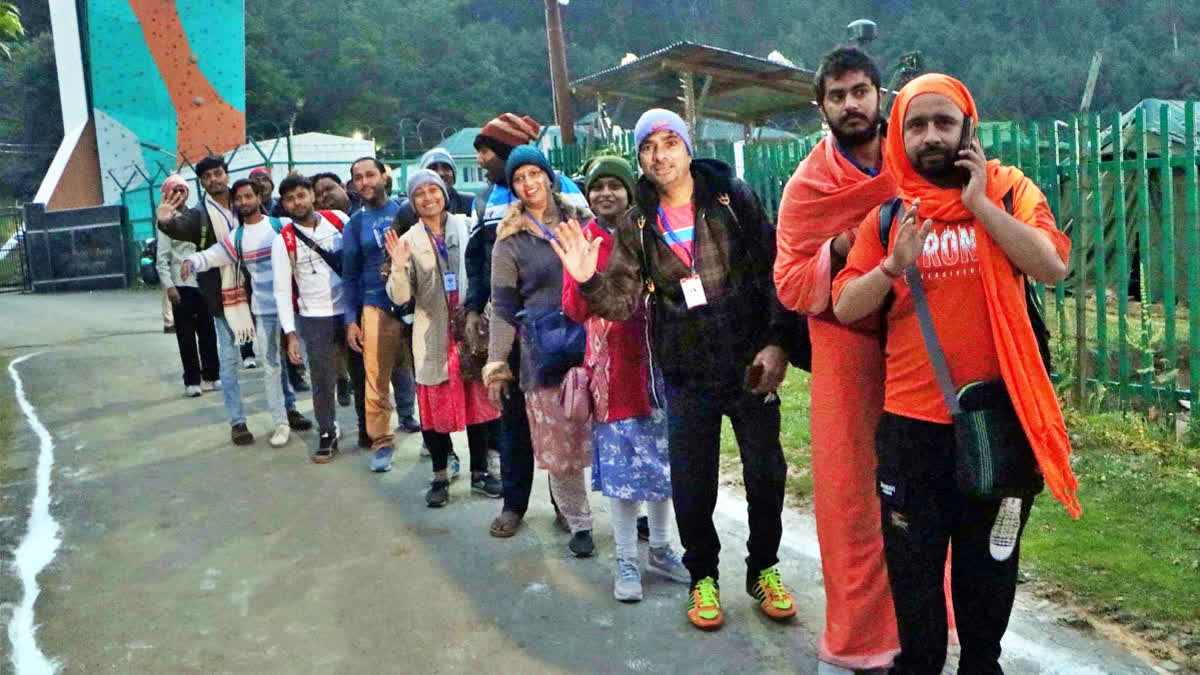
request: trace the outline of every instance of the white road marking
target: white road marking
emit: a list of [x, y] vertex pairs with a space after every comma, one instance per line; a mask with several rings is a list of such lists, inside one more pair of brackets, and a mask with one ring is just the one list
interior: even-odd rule
[[40, 593], [37, 576], [54, 558], [61, 541], [59, 525], [50, 513], [50, 489], [54, 459], [52, 436], [37, 416], [33, 406], [26, 397], [22, 381], [16, 369], [18, 364], [41, 353], [36, 351], [9, 362], [8, 371], [13, 383], [19, 407], [39, 441], [35, 494], [31, 505], [27, 531], [14, 552], [14, 566], [23, 590], [23, 599], [11, 617], [8, 629], [9, 639], [13, 647], [12, 660], [17, 675], [38, 675], [55, 673], [60, 665], [47, 658], [37, 645], [34, 618], [35, 603]]

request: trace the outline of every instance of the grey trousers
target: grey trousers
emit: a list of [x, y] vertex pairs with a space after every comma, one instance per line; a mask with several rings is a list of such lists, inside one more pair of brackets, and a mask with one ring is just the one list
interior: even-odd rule
[[312, 390], [313, 406], [319, 432], [333, 432], [336, 419], [336, 385], [340, 361], [346, 347], [344, 321], [342, 315], [327, 317], [297, 317], [299, 331], [306, 350]]

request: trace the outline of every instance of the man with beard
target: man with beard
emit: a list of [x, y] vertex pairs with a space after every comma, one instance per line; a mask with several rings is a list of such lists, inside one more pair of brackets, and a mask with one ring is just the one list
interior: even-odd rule
[[814, 507], [826, 595], [826, 624], [819, 643], [819, 673], [842, 673], [888, 667], [899, 647], [883, 549], [875, 484], [874, 432], [882, 410], [884, 367], [877, 316], [845, 326], [833, 316], [830, 300], [831, 282], [843, 266], [859, 223], [869, 211], [895, 194], [896, 185], [882, 164], [880, 133], [881, 78], [875, 63], [859, 49], [849, 46], [836, 48], [822, 59], [814, 81], [819, 108], [830, 132], [799, 165], [784, 190], [778, 218], [778, 251], [773, 272], [780, 302], [789, 309], [806, 314], [812, 347], [811, 422]]
[[214, 268], [232, 268], [240, 278], [243, 270], [250, 276], [251, 296], [250, 310], [254, 318], [253, 336], [258, 342], [257, 347], [264, 360], [264, 381], [268, 408], [275, 427], [269, 442], [274, 447], [281, 447], [289, 441], [290, 429], [311, 429], [312, 423], [295, 409], [295, 397], [282, 366], [280, 327], [273, 288], [274, 280], [271, 264], [271, 249], [277, 234], [263, 213], [257, 190], [251, 181], [243, 179], [236, 182], [231, 190], [239, 224], [232, 232], [207, 248], [189, 255], [181, 265], [181, 277], [186, 280], [194, 272], [201, 273]]
[[[237, 345], [250, 343], [256, 334], [248, 299], [241, 285], [244, 278], [236, 266], [228, 265], [198, 274], [197, 281], [213, 317], [216, 330], [224, 406], [231, 423], [231, 440], [236, 446], [254, 443], [254, 437], [247, 427], [238, 377], [241, 355]], [[196, 164], [195, 171], [206, 194], [197, 206], [182, 210], [186, 196], [179, 191], [165, 197], [155, 213], [159, 229], [170, 237], [194, 243], [201, 250], [232, 235], [240, 222], [233, 209], [225, 160], [219, 156], [208, 156]], [[311, 428], [311, 422], [298, 413], [289, 413], [287, 421], [293, 429]], [[247, 182], [247, 189], [259, 203], [252, 186]]]
[[384, 164], [372, 157], [363, 157], [351, 164], [352, 181], [364, 199], [364, 207], [351, 217], [344, 230], [342, 274], [347, 345], [354, 354], [360, 354], [363, 370], [359, 370], [352, 355], [351, 377], [364, 383], [364, 419], [360, 418], [360, 441], [368, 440], [374, 452], [369, 466], [373, 472], [385, 472], [391, 470], [394, 436], [391, 421], [390, 387], [395, 386], [401, 429], [408, 433], [420, 432], [420, 426], [413, 417], [415, 388], [411, 365], [409, 326], [394, 315], [381, 272], [385, 266], [384, 234], [390, 227], [401, 204], [388, 196], [387, 185], [389, 181]]
[[253, 169], [248, 176], [260, 198], [263, 212], [269, 216], [278, 218], [286, 215], [281, 202], [273, 197], [275, 187], [270, 169], [264, 166]]
[[783, 622], [796, 615], [795, 605], [780, 576], [778, 560], [786, 467], [780, 443], [780, 403], [776, 391], [786, 374], [788, 348], [795, 329], [795, 316], [779, 304], [770, 274], [775, 255], [775, 229], [754, 192], [722, 161], [694, 158], [688, 129], [677, 113], [653, 108], [642, 115], [634, 129], [642, 175], [605, 272], [597, 271], [600, 239], [586, 240], [577, 223], [560, 225], [552, 242], [566, 272], [576, 280], [593, 314], [615, 321], [627, 321], [648, 293], [653, 356], [665, 379], [672, 499], [691, 584], [686, 616], [700, 630], [715, 630], [723, 624], [718, 577], [719, 537], [712, 519], [717, 499], [722, 416], [730, 417], [742, 460], [749, 524], [746, 590], [766, 617]]
[[[1026, 276], [1051, 285], [1066, 277], [1071, 240], [1058, 230], [1043, 192], [1018, 169], [988, 160], [967, 126], [979, 123], [975, 103], [964, 85], [948, 76], [931, 72], [912, 81], [898, 92], [884, 148], [884, 165], [897, 184], [899, 201], [868, 212], [832, 291], [835, 315], [849, 325], [882, 310], [886, 299], [886, 375], [883, 411], [876, 433], [877, 476], [884, 546], [901, 647], [891, 673], [941, 673], [946, 657], [947, 631], [942, 573], [950, 546], [953, 600], [961, 653], [957, 670], [964, 673], [999, 673], [1000, 644], [1011, 612], [1017, 578], [1020, 537], [1034, 496], [1044, 484], [1075, 518], [1081, 513], [1070, 463], [1070, 442], [1026, 304]], [[971, 443], [959, 444], [952, 418], [962, 408], [987, 411], [986, 435], [999, 459], [994, 479], [1011, 489], [997, 495], [956, 477], [956, 464]], [[970, 406], [973, 392], [990, 392], [983, 406]], [[1003, 440], [989, 438], [1002, 425], [1013, 433]]]

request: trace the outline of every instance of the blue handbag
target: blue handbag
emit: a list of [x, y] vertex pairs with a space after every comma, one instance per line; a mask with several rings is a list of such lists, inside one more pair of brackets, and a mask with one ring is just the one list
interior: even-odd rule
[[520, 325], [523, 369], [528, 373], [532, 380], [531, 384], [538, 387], [558, 385], [569, 369], [583, 363], [586, 346], [586, 333], [584, 327], [568, 318], [561, 309], [547, 310], [523, 310], [516, 315]]

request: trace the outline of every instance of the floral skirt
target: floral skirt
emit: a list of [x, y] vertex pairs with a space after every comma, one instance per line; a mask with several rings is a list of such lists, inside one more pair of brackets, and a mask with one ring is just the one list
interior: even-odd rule
[[448, 345], [448, 380], [438, 385], [416, 385], [422, 429], [440, 433], [451, 433], [464, 430], [468, 426], [487, 422], [500, 418], [500, 413], [489, 401], [486, 388], [480, 380], [464, 381], [460, 371], [457, 344], [451, 339]]
[[594, 424], [592, 431], [593, 449], [592, 474], [592, 489], [608, 497], [628, 500], [665, 501], [671, 498], [670, 465], [668, 448], [667, 417], [663, 411], [656, 409], [646, 416]]
[[579, 472], [591, 465], [591, 448], [590, 421], [574, 422], [567, 419], [562, 409], [560, 399], [560, 386], [532, 388], [524, 393], [534, 454], [538, 467], [555, 474]]

